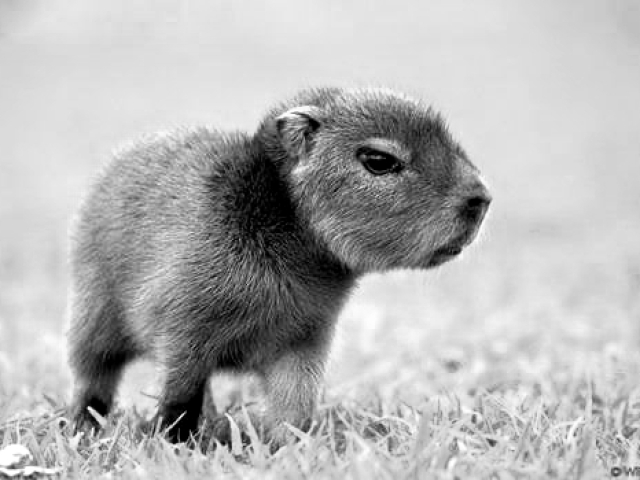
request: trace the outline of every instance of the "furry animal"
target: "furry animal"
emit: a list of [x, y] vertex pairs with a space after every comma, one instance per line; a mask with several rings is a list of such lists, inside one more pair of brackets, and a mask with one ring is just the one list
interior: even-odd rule
[[104, 416], [110, 411], [123, 366], [143, 354], [162, 364], [166, 373], [157, 415], [173, 441], [186, 441], [197, 429], [208, 379], [215, 371], [255, 372], [264, 383], [266, 410], [254, 416], [267, 440], [278, 446], [290, 439], [287, 424], [306, 429], [314, 412], [336, 318], [358, 278], [369, 272], [402, 268], [431, 269], [457, 256], [474, 238], [492, 200], [476, 169], [447, 130], [440, 115], [408, 96], [386, 90], [322, 88], [306, 90], [269, 111], [253, 135], [198, 128], [147, 138], [118, 153], [95, 183], [79, 212], [72, 243], [72, 288], [69, 335], [70, 364], [75, 378], [75, 422], [80, 428], [95, 421], [87, 406]]

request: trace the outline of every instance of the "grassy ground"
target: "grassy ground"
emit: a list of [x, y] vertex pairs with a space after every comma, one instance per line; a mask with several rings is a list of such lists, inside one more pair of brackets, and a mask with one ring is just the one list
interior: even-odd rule
[[[160, 438], [145, 436], [139, 426], [142, 416], [151, 414], [153, 401], [134, 400], [138, 390], [153, 395], [156, 378], [150, 366], [136, 366], [125, 381], [122, 406], [97, 438], [74, 438], [63, 424], [69, 381], [64, 364], [59, 321], [52, 321], [63, 311], [64, 260], [53, 247], [50, 257], [10, 260], [3, 256], [0, 348], [0, 446], [16, 442], [29, 447], [39, 465], [62, 467], [65, 477], [92, 478], [117, 474], [125, 478], [195, 478], [224, 473], [233, 478], [457, 478], [604, 478], [613, 466], [637, 466], [640, 401], [636, 388], [640, 362], [638, 348], [640, 257], [632, 241], [640, 232], [640, 221], [611, 226], [606, 234], [585, 227], [544, 233], [512, 232], [505, 237], [498, 222], [469, 256], [430, 275], [399, 273], [367, 279], [346, 309], [314, 435], [301, 435], [301, 441], [272, 455], [260, 444], [204, 453], [170, 445]], [[498, 243], [507, 238], [517, 246]]]
[[[516, 7], [490, 1], [462, 10], [452, 2], [398, 11], [392, 4], [351, 2], [339, 14], [316, 5], [311, 15], [292, 1], [285, 10], [220, 10], [195, 1], [194, 12], [158, 11], [154, 22], [148, 21], [149, 9], [130, 10], [124, 21], [116, 7], [43, 7], [46, 2], [0, 3], [0, 447], [17, 442], [29, 448], [39, 466], [59, 467], [63, 478], [318, 478], [598, 478], [610, 478], [613, 468], [637, 468], [640, 442], [640, 252], [638, 111], [640, 72], [637, 2], [539, 3]], [[73, 437], [66, 426], [65, 411], [71, 384], [65, 361], [63, 329], [67, 278], [66, 225], [85, 187], [111, 146], [131, 135], [184, 122], [251, 128], [271, 101], [305, 84], [389, 83], [437, 100], [471, 155], [489, 179], [495, 200], [480, 242], [460, 260], [427, 274], [400, 272], [366, 279], [343, 313], [315, 431], [273, 455], [260, 443], [206, 452], [168, 445], [162, 438], [145, 436], [139, 422], [152, 413], [158, 378], [150, 364], [136, 365], [126, 376], [117, 410], [98, 438]], [[230, 409], [253, 397], [250, 385], [241, 385], [244, 397], [233, 393], [234, 380], [214, 379], [215, 396]], [[21, 15], [11, 16], [5, 6], [12, 5]], [[27, 5], [39, 5], [32, 20]]]

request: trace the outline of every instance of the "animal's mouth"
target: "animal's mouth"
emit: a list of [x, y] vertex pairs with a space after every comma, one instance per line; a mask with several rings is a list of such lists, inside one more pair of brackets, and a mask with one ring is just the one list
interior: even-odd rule
[[458, 256], [466, 247], [472, 243], [476, 236], [478, 229], [474, 228], [472, 229], [468, 229], [460, 235], [459, 235], [445, 245], [433, 251], [428, 263], [428, 267], [433, 267], [438, 266]]
[[437, 249], [434, 253], [434, 255], [441, 256], [456, 256], [460, 254], [464, 248], [460, 245], [451, 245], [453, 246], [448, 246]]
[[442, 247], [434, 251], [430, 257], [428, 266], [433, 267], [438, 266], [452, 259], [457, 256], [461, 253], [463, 249], [463, 245], [457, 245], [453, 244]]
[[433, 252], [429, 261], [429, 267], [438, 266], [452, 259], [460, 254], [466, 246], [470, 244], [474, 237], [467, 234], [465, 234], [456, 238], [447, 244], [437, 249]]

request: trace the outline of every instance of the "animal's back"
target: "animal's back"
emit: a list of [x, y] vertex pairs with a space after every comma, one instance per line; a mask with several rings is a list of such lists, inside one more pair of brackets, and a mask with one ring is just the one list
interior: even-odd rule
[[239, 135], [227, 135], [205, 128], [173, 132], [147, 138], [119, 151], [103, 171], [81, 209], [75, 227], [72, 250], [72, 266], [77, 289], [99, 287], [101, 300], [111, 302], [123, 316], [131, 317], [130, 322], [140, 322], [133, 313], [141, 299], [156, 280], [176, 273], [171, 271], [200, 248], [204, 248], [203, 242], [215, 242], [216, 226], [225, 214], [224, 199], [237, 181], [236, 177], [246, 162], [246, 137]]

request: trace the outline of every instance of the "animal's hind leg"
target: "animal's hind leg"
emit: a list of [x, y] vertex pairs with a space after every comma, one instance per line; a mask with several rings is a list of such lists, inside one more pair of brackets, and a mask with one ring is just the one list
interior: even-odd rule
[[167, 438], [173, 442], [186, 442], [197, 433], [208, 386], [208, 382], [212, 369], [212, 364], [206, 354], [202, 355], [206, 350], [202, 338], [198, 339], [193, 338], [191, 342], [184, 342], [192, 348], [185, 349], [182, 345], [169, 347], [165, 353], [165, 363], [166, 375], [164, 387], [159, 402], [158, 415], [161, 421], [161, 427], [166, 430]]
[[131, 338], [126, 335], [121, 317], [116, 309], [110, 306], [109, 302], [95, 302], [82, 301], [75, 302], [69, 337], [69, 358], [75, 381], [73, 407], [73, 419], [76, 430], [86, 428], [98, 428], [99, 424], [89, 410], [88, 406], [102, 416], [106, 416], [111, 409], [119, 382], [125, 365], [136, 356], [137, 352]]

